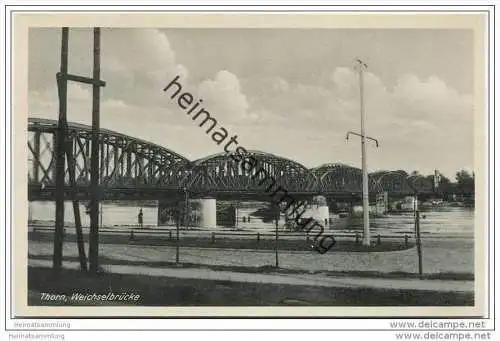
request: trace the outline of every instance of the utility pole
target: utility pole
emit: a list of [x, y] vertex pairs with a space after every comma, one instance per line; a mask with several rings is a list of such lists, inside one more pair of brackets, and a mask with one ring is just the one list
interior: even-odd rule
[[364, 229], [363, 244], [366, 246], [370, 246], [370, 236], [369, 213], [369, 200], [368, 177], [366, 157], [366, 145], [365, 122], [364, 97], [364, 85], [363, 72], [367, 65], [363, 62], [361, 60], [357, 60], [358, 64], [359, 77], [360, 95], [361, 136], [362, 177], [363, 185], [363, 213]]
[[183, 212], [184, 212], [183, 216], [184, 226], [187, 231], [189, 224], [189, 209], [188, 192], [187, 187], [183, 187], [184, 197], [184, 208]]
[[414, 202], [415, 222], [416, 244], [417, 247], [418, 265], [419, 276], [422, 280], [423, 270], [422, 252], [421, 241], [420, 218], [419, 203], [418, 198], [418, 194], [415, 193], [414, 198]]
[[280, 210], [279, 203], [276, 203], [275, 206], [276, 211], [275, 214], [275, 267], [278, 268], [279, 266], [279, 228]]
[[363, 204], [364, 226], [364, 233], [363, 244], [369, 246], [370, 244], [370, 237], [369, 214], [369, 203], [368, 182], [368, 178], [366, 156], [366, 149], [365, 120], [364, 99], [363, 94], [364, 87], [363, 76], [363, 72], [367, 65], [360, 60], [358, 60], [359, 74], [360, 96], [360, 103], [361, 125], [361, 144], [362, 166], [363, 194]]
[[364, 245], [369, 246], [371, 240], [370, 235], [369, 212], [369, 198], [368, 175], [366, 155], [366, 140], [369, 139], [375, 141], [378, 148], [378, 140], [366, 136], [365, 129], [365, 119], [364, 96], [364, 71], [367, 67], [366, 63], [359, 59], [356, 59], [357, 67], [359, 74], [360, 98], [360, 102], [361, 130], [359, 134], [352, 132], [348, 132], [346, 138], [348, 140], [350, 134], [358, 135], [361, 139], [361, 148], [362, 170], [362, 184], [363, 218], [364, 231], [363, 242]]
[[176, 222], [176, 264], [179, 264], [180, 252], [180, 238], [179, 233], [181, 214], [182, 214], [181, 203], [178, 203], [176, 206], [175, 210]]

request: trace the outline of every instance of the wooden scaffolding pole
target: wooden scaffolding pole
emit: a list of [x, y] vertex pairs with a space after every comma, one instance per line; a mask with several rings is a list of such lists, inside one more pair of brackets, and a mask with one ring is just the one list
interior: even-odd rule
[[60, 72], [57, 73], [57, 81], [59, 101], [59, 114], [58, 129], [56, 133], [56, 146], [55, 150], [56, 164], [56, 218], [54, 242], [53, 269], [59, 271], [62, 267], [62, 249], [64, 234], [65, 166], [67, 162], [74, 216], [80, 265], [83, 271], [87, 271], [87, 261], [85, 252], [75, 171], [75, 162], [73, 154], [73, 142], [69, 137], [69, 131], [67, 121], [67, 84], [69, 80], [93, 85], [92, 122], [91, 180], [91, 223], [89, 241], [89, 251], [90, 271], [97, 272], [98, 266], [98, 245], [99, 201], [100, 196], [99, 189], [99, 121], [100, 87], [105, 86], [105, 82], [99, 80], [100, 74], [100, 28], [94, 28], [94, 67], [93, 78], [72, 75], [68, 73], [68, 54], [69, 28], [62, 28], [61, 63]]
[[[89, 254], [90, 272], [97, 273], [99, 266], [99, 201], [100, 197], [99, 180], [99, 131], [100, 101], [101, 89], [98, 83], [92, 84], [92, 139], [90, 161], [90, 223], [89, 246]], [[99, 80], [101, 69], [100, 57], [101, 53], [101, 28], [94, 28], [94, 62], [93, 81]]]
[[[91, 146], [91, 175], [90, 173], [91, 182], [90, 193], [91, 191], [90, 214], [89, 254], [90, 271], [97, 274], [98, 268], [98, 254], [99, 232], [99, 202], [100, 198], [99, 177], [99, 141], [100, 119], [100, 85], [94, 82], [93, 87], [92, 110], [92, 123]], [[100, 28], [94, 28], [93, 33], [93, 80], [98, 81], [100, 77]]]
[[[56, 207], [55, 218], [54, 246], [53, 253], [53, 269], [57, 272], [61, 270], [62, 266], [62, 258], [64, 231], [64, 215], [65, 161], [65, 150], [66, 146], [65, 139], [65, 125], [67, 113], [67, 82], [62, 82], [59, 86], [59, 107], [58, 128], [56, 134], [56, 144], [55, 149], [56, 159], [55, 182], [56, 187], [55, 194]], [[67, 74], [68, 70], [68, 44], [69, 36], [68, 27], [62, 28], [61, 51], [61, 55], [60, 74]]]

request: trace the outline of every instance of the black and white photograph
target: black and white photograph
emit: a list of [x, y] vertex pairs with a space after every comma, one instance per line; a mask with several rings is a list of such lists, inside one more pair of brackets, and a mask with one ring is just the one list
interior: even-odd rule
[[426, 315], [424, 307], [483, 307], [484, 287], [478, 296], [478, 274], [484, 284], [484, 262], [477, 257], [478, 236], [486, 235], [484, 197], [478, 205], [478, 187], [483, 192], [486, 171], [478, 149], [478, 127], [486, 118], [477, 108], [477, 35], [471, 27], [446, 27], [445, 19], [442, 27], [352, 27], [270, 27], [204, 27], [193, 20], [180, 27], [170, 26], [168, 20], [159, 26], [65, 25], [27, 28], [27, 110], [25, 155], [27, 192], [26, 210], [27, 264], [26, 272], [27, 307], [90, 307], [97, 316], [104, 307], [190, 308], [190, 315], [196, 316], [196, 308], [255, 307], [284, 308], [282, 315], [310, 315], [305, 307], [343, 308], [322, 316], [350, 316], [364, 313], [359, 308], [396, 308], [389, 316], [399, 316], [398, 309], [413, 307], [415, 315]]

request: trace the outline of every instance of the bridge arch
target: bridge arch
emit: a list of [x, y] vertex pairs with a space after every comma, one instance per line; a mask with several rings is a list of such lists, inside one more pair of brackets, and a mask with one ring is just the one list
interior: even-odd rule
[[284, 157], [256, 150], [248, 150], [242, 159], [238, 161], [233, 158], [234, 154], [226, 153], [219, 153], [194, 161], [185, 186], [193, 191], [220, 191], [249, 192], [257, 193], [263, 192], [274, 180], [276, 184], [289, 192], [315, 192], [316, 178], [308, 168], [297, 162]]
[[[185, 177], [185, 169], [190, 161], [181, 155], [166, 148], [147, 141], [106, 129], [101, 129], [99, 135], [100, 161], [100, 182], [104, 188], [109, 187], [131, 188], [146, 187], [178, 188], [181, 180]], [[29, 160], [28, 181], [31, 186], [55, 186], [55, 141], [58, 124], [56, 120], [36, 118], [28, 118], [28, 138]], [[69, 134], [68, 144], [71, 149], [75, 165], [75, 175], [78, 185], [86, 186], [90, 185], [90, 164], [91, 126], [77, 123], [68, 123]], [[69, 184], [68, 166], [66, 162], [66, 183]]]
[[[319, 166], [310, 170], [314, 173], [318, 180], [318, 190], [323, 193], [345, 193], [358, 194], [362, 193], [362, 170], [358, 168], [342, 163], [332, 163]], [[369, 174], [369, 192], [379, 192], [379, 188], [377, 183], [373, 177]]]
[[428, 194], [433, 193], [433, 183], [425, 177], [421, 175], [409, 175], [404, 171], [398, 170], [400, 171], [380, 171], [372, 174], [372, 176], [378, 184], [380, 191], [391, 193], [391, 195], [405, 195]]

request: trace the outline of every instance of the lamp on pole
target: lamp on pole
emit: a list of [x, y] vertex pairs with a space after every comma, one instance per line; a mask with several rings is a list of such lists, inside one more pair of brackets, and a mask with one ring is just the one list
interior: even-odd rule
[[365, 127], [364, 93], [363, 73], [367, 66], [368, 65], [361, 60], [356, 58], [357, 68], [359, 72], [360, 100], [361, 129], [360, 134], [352, 132], [348, 132], [346, 138], [348, 141], [350, 133], [361, 137], [361, 148], [362, 168], [363, 196], [363, 222], [364, 228], [363, 245], [370, 246], [370, 236], [369, 213], [369, 199], [368, 176], [366, 156], [366, 141], [367, 139], [375, 141], [377, 148], [379, 143], [376, 139], [366, 136]]

